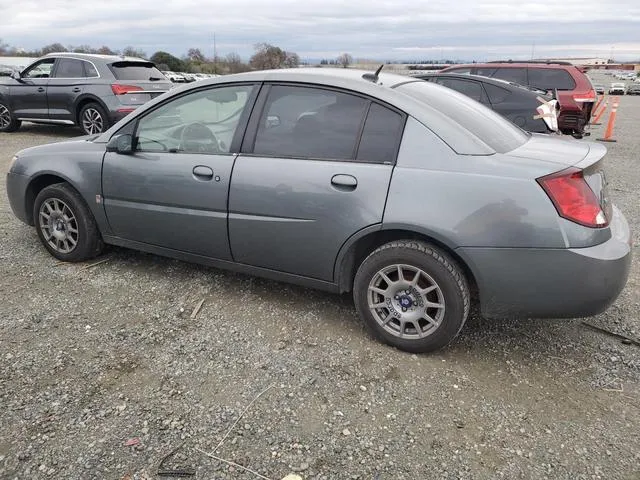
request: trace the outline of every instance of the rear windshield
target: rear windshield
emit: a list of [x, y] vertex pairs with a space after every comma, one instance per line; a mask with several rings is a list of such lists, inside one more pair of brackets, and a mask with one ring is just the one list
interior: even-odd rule
[[501, 153], [510, 151], [524, 144], [529, 139], [529, 134], [492, 110], [462, 94], [448, 89], [442, 89], [428, 82], [420, 81], [399, 84], [396, 89], [433, 108], [443, 115], [451, 119], [475, 136], [495, 151]]
[[528, 81], [529, 85], [545, 90], [551, 90], [555, 89], [562, 90], [572, 90], [576, 88], [575, 82], [569, 72], [564, 69], [557, 69], [529, 68], [529, 76]]
[[158, 80], [165, 80], [164, 75], [157, 69], [153, 63], [147, 62], [135, 62], [123, 61], [110, 64], [109, 67], [117, 80], [137, 80], [141, 81]]

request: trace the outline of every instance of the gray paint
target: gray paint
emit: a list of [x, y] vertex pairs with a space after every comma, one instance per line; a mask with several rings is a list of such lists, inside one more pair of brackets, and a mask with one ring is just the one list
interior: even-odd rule
[[[333, 280], [333, 267], [337, 252], [345, 241], [360, 229], [381, 223], [392, 169], [392, 165], [378, 165], [333, 161], [267, 158], [241, 155], [236, 161], [229, 199], [229, 235], [234, 259], [239, 262], [329, 281]], [[357, 179], [357, 187], [343, 191], [332, 184], [333, 175], [349, 175]]]
[[[23, 150], [7, 178], [7, 191], [13, 211], [22, 221], [30, 220], [24, 208], [27, 185], [41, 174], [57, 174], [80, 192], [93, 212], [106, 242], [211, 265], [335, 291], [346, 286], [338, 283], [350, 250], [363, 235], [398, 229], [430, 237], [448, 247], [469, 267], [478, 284], [482, 311], [487, 315], [571, 316], [598, 313], [615, 299], [626, 282], [631, 258], [630, 233], [624, 217], [614, 208], [611, 226], [599, 229], [587, 228], [561, 218], [535, 179], [578, 163], [595, 187], [605, 149], [588, 143], [578, 143], [533, 135], [525, 145], [505, 154], [491, 152], [462, 130], [458, 146], [475, 149], [476, 155], [461, 155], [441, 134], [451, 126], [433, 117], [433, 112], [394, 90], [357, 79], [352, 72], [326, 73], [292, 71], [254, 73], [229, 77], [229, 82], [268, 79], [304, 81], [358, 90], [395, 105], [409, 115], [396, 165], [375, 165], [362, 163], [224, 155], [169, 154], [105, 155], [105, 141], [159, 103], [203, 85], [184, 86], [145, 107], [98, 138], [82, 139]], [[220, 176], [220, 182], [199, 180], [193, 173], [194, 166], [209, 168]], [[205, 83], [216, 86], [225, 82], [225, 77]], [[104, 195], [104, 203], [96, 203], [96, 195]]]

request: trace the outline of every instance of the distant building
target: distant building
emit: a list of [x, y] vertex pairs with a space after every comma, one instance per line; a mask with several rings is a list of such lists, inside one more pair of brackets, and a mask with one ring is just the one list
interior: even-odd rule
[[560, 61], [569, 62], [574, 65], [585, 66], [589, 66], [606, 65], [613, 62], [612, 60], [604, 58], [594, 57], [567, 57], [563, 58], [559, 58], [539, 59], [545, 61]]

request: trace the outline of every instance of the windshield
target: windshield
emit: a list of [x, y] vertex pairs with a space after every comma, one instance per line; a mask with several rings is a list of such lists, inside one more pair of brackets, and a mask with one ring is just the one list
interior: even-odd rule
[[147, 62], [133, 62], [123, 61], [114, 63], [108, 66], [117, 80], [138, 80], [142, 81], [157, 80], [165, 80], [164, 75], [157, 69], [153, 63]]
[[505, 153], [519, 147], [529, 139], [530, 135], [500, 115], [476, 101], [464, 95], [450, 89], [446, 89], [424, 81], [414, 81], [398, 85], [396, 89], [429, 106], [436, 110], [444, 116], [448, 117], [497, 152]]

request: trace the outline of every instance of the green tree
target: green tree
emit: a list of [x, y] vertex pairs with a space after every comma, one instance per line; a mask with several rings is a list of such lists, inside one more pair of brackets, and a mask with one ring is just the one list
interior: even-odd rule
[[54, 44], [47, 45], [42, 48], [41, 53], [43, 55], [45, 55], [51, 53], [63, 52], [67, 52], [67, 49], [62, 44], [58, 43], [52, 43]]
[[136, 47], [131, 46], [127, 46], [122, 52], [123, 55], [132, 57], [143, 58], [147, 58], [146, 52], [143, 51], [135, 48]]
[[185, 65], [183, 61], [176, 57], [166, 52], [162, 51], [158, 51], [153, 54], [150, 58], [151, 61], [157, 65], [163, 64], [167, 66], [168, 70], [177, 72], [185, 70]]
[[266, 43], [260, 43], [255, 45], [255, 53], [251, 58], [249, 63], [251, 67], [257, 70], [275, 69], [299, 66], [299, 57], [296, 53], [284, 51], [279, 47]]

